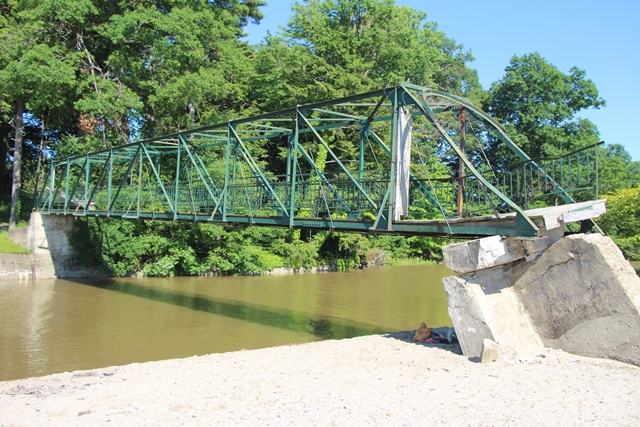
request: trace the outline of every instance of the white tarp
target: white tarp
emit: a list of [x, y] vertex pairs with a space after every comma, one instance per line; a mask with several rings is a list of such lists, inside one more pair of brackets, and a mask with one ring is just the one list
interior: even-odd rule
[[397, 158], [395, 196], [395, 202], [393, 220], [400, 220], [402, 216], [408, 215], [410, 170], [411, 156], [412, 125], [413, 121], [411, 114], [402, 107], [399, 106], [397, 118], [398, 123], [397, 147], [396, 156]]

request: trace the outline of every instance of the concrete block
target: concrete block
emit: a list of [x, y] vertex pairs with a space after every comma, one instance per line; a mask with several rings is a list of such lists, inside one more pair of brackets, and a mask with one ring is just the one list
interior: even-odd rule
[[489, 339], [484, 339], [483, 341], [481, 359], [481, 363], [491, 363], [497, 361], [500, 356], [500, 346], [495, 342]]
[[546, 249], [560, 237], [554, 235], [553, 238], [547, 236], [533, 239], [519, 238], [514, 237], [504, 238], [500, 236], [493, 236], [450, 245], [443, 248], [444, 262], [447, 267], [459, 274], [464, 274], [511, 263]]
[[539, 351], [543, 346], [528, 316], [513, 290], [508, 275], [503, 267], [480, 271], [473, 275], [460, 277], [454, 276], [443, 278], [444, 288], [448, 295], [448, 309], [464, 355], [470, 357], [480, 357], [482, 353], [482, 344], [484, 339], [489, 339], [523, 352], [530, 353]]
[[598, 234], [568, 236], [553, 244], [538, 257], [530, 261], [524, 260], [499, 267], [477, 271], [472, 275], [442, 279], [449, 298], [449, 313], [458, 334], [463, 353], [468, 356], [481, 356], [484, 339], [490, 339], [519, 353], [534, 354], [545, 346], [585, 356], [608, 358], [640, 366], [640, 278], [611, 239]]
[[464, 355], [469, 356], [480, 356], [482, 349], [482, 340], [485, 338], [493, 339], [492, 332], [486, 321], [484, 312], [480, 306], [481, 300], [481, 290], [474, 286], [469, 286], [463, 278], [452, 276], [443, 278], [445, 290], [448, 296], [448, 311]]
[[17, 254], [11, 257], [3, 257], [0, 261], [0, 279], [33, 279], [34, 273], [36, 279], [68, 278], [81, 278], [104, 277], [104, 273], [94, 269], [85, 268], [80, 262], [77, 255], [73, 250], [69, 241], [69, 237], [73, 229], [75, 218], [71, 216], [43, 215], [33, 212], [31, 216], [29, 225], [24, 234], [25, 246], [33, 252], [29, 254]]
[[512, 270], [513, 289], [526, 310], [543, 342], [546, 346], [586, 356], [607, 358], [640, 365], [640, 279], [633, 268], [624, 258], [620, 250], [610, 238], [597, 234], [568, 236], [550, 247], [536, 262], [519, 266]]

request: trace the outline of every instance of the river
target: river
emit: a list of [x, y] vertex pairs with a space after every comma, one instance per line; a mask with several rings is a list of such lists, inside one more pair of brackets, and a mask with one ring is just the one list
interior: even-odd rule
[[375, 333], [416, 329], [423, 320], [430, 326], [451, 325], [447, 310], [447, 301], [441, 278], [453, 273], [440, 265], [427, 266], [394, 266], [346, 272], [277, 276], [141, 278], [109, 279], [89, 281], [41, 280], [34, 282], [0, 281], [0, 381], [45, 375], [53, 373], [246, 349], [250, 349], [327, 339], [337, 339]]

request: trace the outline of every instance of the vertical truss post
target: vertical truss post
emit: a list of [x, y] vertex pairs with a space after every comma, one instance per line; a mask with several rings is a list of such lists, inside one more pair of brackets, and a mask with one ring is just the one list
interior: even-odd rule
[[365, 128], [364, 124], [360, 129], [359, 144], [359, 151], [358, 174], [358, 181], [362, 183], [364, 172], [364, 164], [365, 160], [364, 158], [366, 131], [368, 124]]
[[175, 183], [174, 206], [173, 219], [176, 220], [177, 218], [178, 210], [179, 188], [180, 171], [181, 159], [181, 145], [178, 140], [177, 160], [176, 165], [176, 174]]
[[48, 201], [47, 212], [51, 212], [51, 208], [53, 201], [54, 190], [55, 180], [55, 168], [53, 160], [51, 160], [50, 163], [50, 179], [49, 192]]
[[[228, 203], [229, 181], [230, 166], [231, 148], [231, 135], [230, 128], [231, 124], [229, 122], [227, 129], [227, 139], [225, 161], [225, 174], [224, 181], [223, 198], [222, 221], [227, 221]], [[235, 152], [234, 155], [235, 158]]]
[[69, 191], [70, 169], [70, 159], [67, 159], [66, 163], [66, 167], [65, 190], [65, 195], [64, 210], [63, 210], [65, 214], [68, 213], [69, 195]]
[[84, 210], [85, 208], [85, 214], [88, 210], [89, 206], [88, 199], [90, 186], [91, 168], [91, 159], [89, 155], [87, 153], [85, 163], [86, 161], [85, 172], [85, 182], [83, 198], [85, 205]]
[[397, 89], [395, 87], [392, 96], [391, 94], [392, 108], [391, 131], [391, 157], [389, 185], [389, 189], [391, 197], [389, 197], [388, 202], [387, 228], [389, 231], [393, 230], [393, 223], [395, 202], [397, 197], [395, 189], [398, 158], [397, 149], [398, 151], [398, 110], [399, 106]]
[[141, 213], [141, 203], [142, 183], [142, 179], [143, 159], [142, 152], [143, 151], [139, 150], [139, 159], [138, 180], [138, 186], [137, 203], [137, 207], [136, 214], [137, 212], [137, 217], [139, 217]]
[[299, 130], [299, 124], [298, 113], [296, 112], [294, 119], [294, 133], [292, 138], [289, 138], [289, 144], [288, 153], [291, 159], [291, 166], [287, 162], [288, 174], [287, 180], [290, 176], [289, 186], [290, 190], [289, 211], [289, 227], [293, 227], [294, 223], [295, 207], [296, 191], [298, 160]]
[[[458, 179], [457, 198], [456, 215], [459, 219], [462, 215], [463, 205], [463, 198], [464, 190], [463, 192], [464, 180], [464, 166], [463, 162], [461, 158], [459, 158], [458, 165]], [[460, 134], [460, 151], [465, 154], [465, 138], [466, 116], [466, 107], [461, 104], [459, 108]]]
[[108, 177], [107, 192], [108, 203], [107, 206], [108, 206], [107, 215], [108, 217], [112, 213], [111, 209], [112, 205], [111, 201], [112, 185], [113, 163], [113, 151], [112, 147], [109, 151]]
[[595, 199], [598, 200], [599, 198], [599, 159], [598, 154], [599, 148], [597, 145], [595, 148]]

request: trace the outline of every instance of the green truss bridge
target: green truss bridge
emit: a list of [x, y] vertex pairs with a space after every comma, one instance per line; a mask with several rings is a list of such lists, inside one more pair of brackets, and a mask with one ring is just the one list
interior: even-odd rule
[[[604, 211], [604, 200], [598, 200], [598, 173], [597, 144], [558, 158], [531, 159], [508, 137], [501, 124], [463, 98], [411, 84], [402, 85], [292, 108], [128, 144], [78, 156], [52, 160], [47, 177], [37, 193], [36, 210], [42, 214], [187, 221], [413, 235], [472, 236], [494, 235], [538, 237], [551, 225], [592, 219]], [[579, 204], [574, 200], [595, 200]]]

